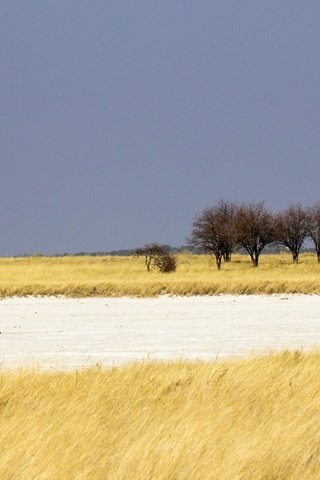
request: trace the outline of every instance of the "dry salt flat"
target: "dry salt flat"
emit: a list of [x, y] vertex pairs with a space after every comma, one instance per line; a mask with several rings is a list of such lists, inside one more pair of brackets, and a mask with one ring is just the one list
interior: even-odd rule
[[253, 353], [261, 353], [286, 347], [304, 349], [320, 346], [320, 296], [298, 295], [258, 296], [240, 296], [223, 295], [211, 297], [164, 297], [143, 299], [131, 298], [97, 298], [75, 299], [49, 297], [37, 298], [31, 297], [1, 299], [0, 304], [0, 368], [36, 365], [42, 368], [70, 369], [89, 366], [97, 363], [108, 366], [145, 359], [217, 359], [243, 356]]

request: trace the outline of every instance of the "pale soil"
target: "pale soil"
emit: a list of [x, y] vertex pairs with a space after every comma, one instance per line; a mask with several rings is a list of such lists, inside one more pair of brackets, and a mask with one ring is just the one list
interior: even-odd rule
[[144, 359], [212, 359], [247, 355], [253, 352], [260, 353], [281, 348], [307, 348], [320, 346], [320, 296], [315, 295], [241, 296], [222, 295], [211, 297], [165, 297], [141, 299], [129, 298], [96, 298], [74, 299], [46, 297], [11, 298], [0, 300], [0, 368], [36, 365], [47, 368], [67, 369], [87, 366], [97, 363], [108, 366]]

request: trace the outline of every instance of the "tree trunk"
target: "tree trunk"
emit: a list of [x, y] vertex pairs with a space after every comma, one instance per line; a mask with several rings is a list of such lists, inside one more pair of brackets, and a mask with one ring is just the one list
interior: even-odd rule
[[150, 268], [151, 258], [150, 260], [147, 256], [145, 262], [146, 263], [147, 271], [150, 272]]
[[258, 268], [259, 260], [259, 254], [257, 253], [253, 254], [251, 254], [252, 266], [256, 268], [257, 266]]
[[222, 255], [217, 255], [215, 256], [216, 258], [216, 263], [218, 270], [221, 270], [221, 267]]
[[297, 251], [293, 251], [295, 252], [292, 252], [293, 259], [293, 263], [296, 264], [298, 264], [299, 253]]
[[225, 262], [231, 262], [231, 252], [228, 252], [228, 251], [224, 253], [223, 257]]
[[320, 263], [320, 249], [318, 250], [317, 251], [317, 255], [318, 263]]

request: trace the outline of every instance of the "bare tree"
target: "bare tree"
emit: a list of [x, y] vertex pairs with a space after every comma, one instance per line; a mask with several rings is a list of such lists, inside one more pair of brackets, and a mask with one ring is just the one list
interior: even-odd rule
[[310, 218], [306, 209], [305, 209], [299, 204], [291, 204], [288, 208], [277, 215], [276, 222], [276, 239], [291, 251], [294, 263], [298, 264], [299, 254], [303, 243], [308, 236], [310, 231]]
[[158, 268], [161, 272], [166, 273], [171, 272], [176, 270], [176, 258], [172, 255], [170, 253], [166, 247], [155, 243], [150, 243], [152, 244], [147, 244], [142, 247], [138, 248], [134, 250], [134, 256], [145, 256], [145, 262], [148, 273], [151, 269], [152, 265]]
[[204, 209], [202, 213], [195, 218], [193, 222], [193, 229], [188, 243], [193, 246], [202, 248], [206, 252], [214, 255], [215, 256], [217, 268], [220, 270], [223, 256], [226, 261], [230, 261], [235, 245], [235, 234], [234, 221], [236, 209], [236, 205], [230, 202], [224, 202], [222, 199], [216, 206]]
[[308, 212], [309, 216], [309, 235], [313, 242], [315, 246], [318, 261], [320, 264], [320, 202], [317, 203], [317, 204], [310, 208]]
[[258, 267], [259, 261], [259, 257], [262, 251], [266, 246], [274, 241], [274, 215], [265, 207], [264, 202], [258, 202], [260, 203], [242, 204], [239, 208], [236, 217], [235, 223], [237, 232], [237, 243], [246, 250], [250, 256], [253, 267]]

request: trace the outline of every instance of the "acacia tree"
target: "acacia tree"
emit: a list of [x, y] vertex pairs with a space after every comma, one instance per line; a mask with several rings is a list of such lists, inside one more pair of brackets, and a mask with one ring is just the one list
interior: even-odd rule
[[234, 251], [236, 246], [236, 242], [235, 219], [237, 214], [238, 208], [237, 204], [233, 202], [228, 202], [221, 199], [218, 203], [216, 208], [219, 213], [220, 219], [224, 226], [226, 235], [225, 236], [224, 249], [223, 254], [223, 258], [225, 262], [230, 262], [232, 254]]
[[293, 263], [298, 263], [300, 250], [305, 240], [308, 236], [310, 231], [310, 218], [306, 209], [305, 209], [299, 204], [291, 204], [287, 209], [279, 213], [276, 218], [276, 237], [277, 241], [289, 249], [293, 258]]
[[222, 199], [216, 206], [204, 209], [200, 215], [196, 216], [193, 222], [193, 228], [190, 239], [188, 241], [189, 244], [195, 247], [199, 247], [206, 252], [215, 256], [216, 264], [219, 271], [221, 268], [222, 257], [224, 257], [226, 261], [230, 261], [235, 245], [235, 234], [234, 221], [236, 209], [236, 205], [230, 202], [224, 202]]
[[309, 216], [309, 235], [313, 242], [315, 247], [318, 261], [320, 264], [320, 202], [317, 203], [317, 204], [310, 208], [308, 212]]
[[243, 204], [239, 207], [236, 216], [235, 223], [237, 234], [237, 243], [247, 251], [252, 261], [252, 265], [258, 268], [259, 261], [259, 257], [263, 249], [269, 244], [273, 242], [275, 238], [274, 223], [274, 215], [265, 207], [264, 202], [258, 202], [260, 203]]
[[172, 255], [170, 253], [166, 247], [155, 243], [151, 243], [143, 246], [134, 250], [134, 256], [141, 256], [145, 257], [145, 262], [148, 273], [151, 269], [152, 265], [158, 268], [161, 272], [165, 273], [170, 272], [176, 270], [176, 258]]

